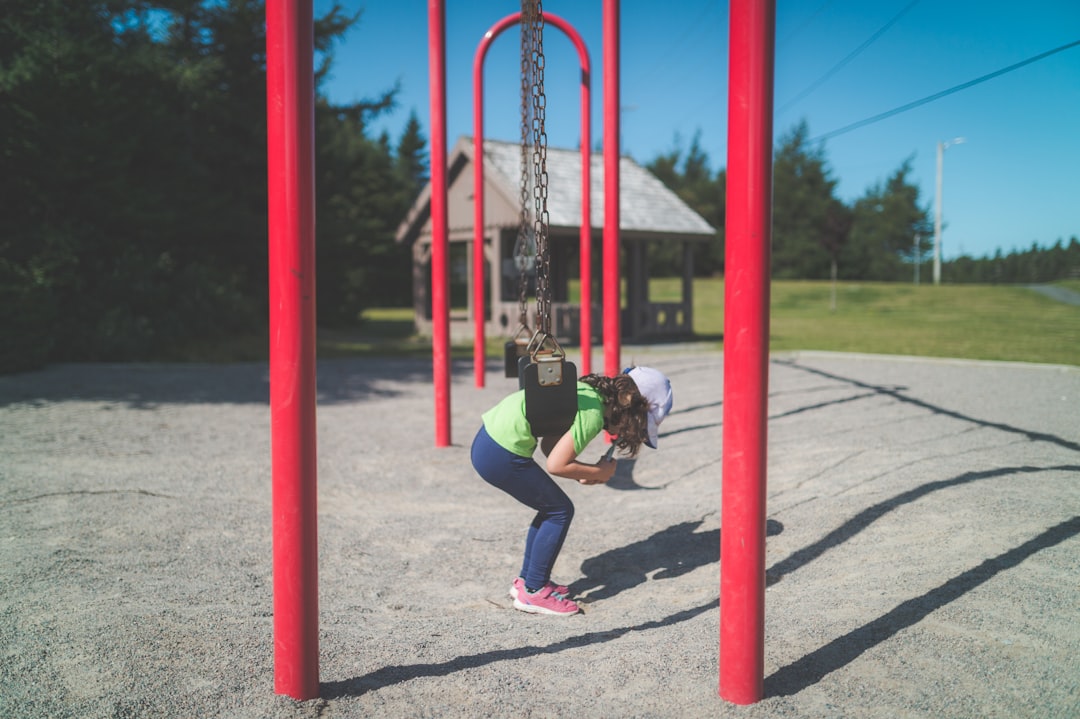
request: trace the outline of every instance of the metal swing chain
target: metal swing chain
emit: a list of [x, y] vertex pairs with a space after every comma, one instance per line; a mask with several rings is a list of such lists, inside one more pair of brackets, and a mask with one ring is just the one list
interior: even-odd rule
[[551, 301], [548, 235], [549, 216], [547, 207], [548, 191], [548, 177], [546, 168], [547, 150], [547, 137], [545, 128], [546, 110], [546, 99], [544, 87], [545, 58], [543, 48], [543, 37], [544, 21], [541, 0], [523, 0], [523, 5], [528, 4], [528, 9], [531, 40], [532, 100], [533, 172], [534, 213], [533, 217], [536, 248], [537, 314], [538, 331], [550, 336], [551, 324]]
[[528, 316], [527, 299], [528, 289], [527, 266], [531, 251], [529, 237], [530, 226], [529, 199], [531, 128], [531, 97], [532, 76], [530, 20], [524, 9], [526, 0], [523, 0], [523, 10], [520, 23], [521, 65], [520, 98], [521, 115], [520, 120], [521, 150], [520, 167], [520, 219], [514, 251], [514, 257], [519, 271], [519, 333], [521, 328], [528, 329]]

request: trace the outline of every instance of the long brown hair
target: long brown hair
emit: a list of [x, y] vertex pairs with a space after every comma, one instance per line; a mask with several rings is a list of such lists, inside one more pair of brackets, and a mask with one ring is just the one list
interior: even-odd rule
[[613, 377], [594, 374], [582, 376], [579, 381], [590, 384], [604, 399], [607, 432], [615, 436], [614, 443], [622, 452], [634, 457], [647, 438], [648, 401], [641, 395], [634, 380], [624, 373]]

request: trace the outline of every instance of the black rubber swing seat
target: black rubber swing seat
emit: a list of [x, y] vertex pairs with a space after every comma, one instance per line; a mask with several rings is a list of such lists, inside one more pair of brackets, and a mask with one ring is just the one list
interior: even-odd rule
[[543, 358], [534, 362], [531, 357], [526, 356], [519, 359], [519, 381], [525, 392], [525, 412], [534, 437], [558, 437], [565, 433], [572, 425], [577, 412], [577, 375], [576, 366], [562, 358]]

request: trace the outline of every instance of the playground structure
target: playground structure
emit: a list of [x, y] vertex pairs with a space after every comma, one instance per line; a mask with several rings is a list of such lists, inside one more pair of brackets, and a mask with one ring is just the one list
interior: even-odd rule
[[[300, 700], [319, 696], [315, 417], [313, 0], [267, 0], [267, 65], [271, 417], [272, 421], [275, 691]], [[775, 0], [733, 0], [730, 11], [729, 134], [725, 316], [722, 530], [720, 658], [720, 697], [744, 705], [762, 699], [763, 677], [766, 401], [767, 389], [772, 83]], [[445, 0], [428, 0], [431, 117], [432, 331], [436, 447], [450, 445], [449, 338], [445, 53]], [[620, 372], [619, 264], [619, 0], [603, 0], [605, 222], [603, 234], [603, 334], [605, 375]]]
[[[483, 139], [483, 67], [488, 49], [495, 38], [505, 30], [521, 21], [521, 12], [505, 16], [486, 32], [475, 53], [473, 74], [474, 94], [473, 114], [474, 118], [474, 231], [473, 248], [474, 378], [477, 388], [485, 385], [484, 311], [484, 229], [485, 225]], [[571, 39], [578, 54], [581, 67], [581, 151], [581, 215], [579, 247], [581, 284], [580, 291], [580, 340], [582, 375], [591, 373], [592, 314], [591, 267], [590, 155], [591, 141], [591, 65], [585, 44], [579, 33], [567, 22], [554, 14], [544, 13], [544, 22], [556, 26]], [[611, 269], [605, 265], [605, 274]]]

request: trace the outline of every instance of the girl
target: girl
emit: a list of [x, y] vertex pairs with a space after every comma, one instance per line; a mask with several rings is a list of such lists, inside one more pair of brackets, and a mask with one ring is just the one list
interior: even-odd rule
[[614, 445], [629, 456], [635, 456], [643, 443], [656, 449], [659, 426], [672, 407], [671, 382], [657, 369], [633, 366], [614, 378], [590, 373], [577, 381], [577, 411], [571, 428], [560, 437], [543, 437], [538, 444], [546, 458], [546, 473], [532, 457], [538, 443], [526, 418], [524, 389], [509, 395], [482, 416], [483, 424], [472, 443], [471, 456], [473, 466], [483, 479], [537, 512], [528, 530], [522, 567], [510, 590], [516, 608], [525, 612], [564, 616], [576, 614], [580, 607], [567, 597], [568, 587], [551, 583], [550, 574], [565, 538], [574, 512], [572, 501], [547, 473], [589, 485], [606, 483], [614, 474], [617, 462], [608, 454], [595, 464], [578, 461], [578, 455], [605, 428], [614, 438]]

